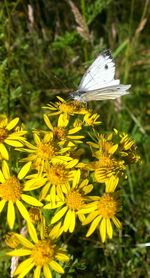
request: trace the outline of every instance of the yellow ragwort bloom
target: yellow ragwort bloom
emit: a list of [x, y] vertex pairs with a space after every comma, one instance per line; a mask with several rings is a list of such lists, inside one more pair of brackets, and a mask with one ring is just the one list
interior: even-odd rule
[[130, 138], [128, 134], [124, 133], [119, 133], [119, 136], [121, 140], [120, 139], [119, 148], [120, 154], [126, 162], [126, 163], [130, 164], [139, 162], [140, 158], [139, 154], [137, 152], [137, 148], [135, 144], [135, 141], [131, 138]]
[[32, 143], [26, 142], [26, 144], [27, 148], [20, 148], [20, 150], [26, 152], [30, 154], [25, 158], [20, 161], [26, 162], [24, 161], [31, 161], [32, 163], [32, 167], [38, 170], [39, 173], [42, 173], [44, 170], [45, 165], [47, 162], [51, 162], [55, 157], [64, 156], [62, 155], [70, 149], [68, 148], [60, 148], [56, 142], [50, 138], [50, 136], [45, 135], [44, 138], [41, 139], [37, 133], [35, 131], [34, 133], [34, 137], [35, 145], [31, 144]]
[[103, 196], [99, 197], [100, 196], [91, 197], [91, 201], [93, 199], [94, 201], [87, 204], [77, 213], [81, 214], [89, 214], [82, 224], [85, 225], [91, 223], [90, 227], [86, 235], [86, 237], [88, 237], [97, 229], [95, 228], [99, 228], [100, 236], [103, 243], [106, 239], [107, 234], [110, 239], [111, 239], [113, 235], [113, 230], [112, 225], [112, 221], [119, 230], [122, 226], [120, 222], [116, 216], [117, 213], [120, 209], [120, 201], [116, 198], [114, 192], [113, 194], [113, 190], [115, 190], [116, 186], [116, 181], [111, 179], [110, 183], [107, 188], [107, 193], [104, 193]]
[[125, 168], [124, 161], [122, 160], [117, 160], [109, 156], [102, 156], [98, 161], [91, 163], [91, 167], [94, 171], [94, 175], [97, 182], [104, 183], [105, 183], [113, 176], [117, 181], [119, 177], [124, 174]]
[[69, 120], [67, 124], [66, 123], [65, 119], [65, 115], [61, 114], [58, 120], [57, 126], [53, 126], [50, 120], [47, 115], [44, 115], [44, 120], [47, 126], [50, 130], [50, 133], [47, 134], [51, 134], [51, 138], [55, 141], [61, 146], [62, 146], [66, 143], [70, 145], [69, 143], [80, 143], [83, 142], [78, 140], [85, 138], [84, 137], [83, 135], [76, 135], [76, 133], [80, 131], [83, 128], [80, 126], [74, 127], [69, 129], [67, 126], [68, 126]]
[[100, 116], [101, 115], [96, 114], [98, 113], [92, 113], [94, 112], [90, 111], [89, 112], [85, 114], [84, 119], [85, 125], [87, 126], [91, 126], [98, 125], [102, 122], [98, 120]]
[[60, 102], [52, 103], [48, 104], [45, 108], [51, 111], [47, 114], [51, 116], [56, 115], [64, 114], [68, 115], [68, 118], [70, 115], [81, 114], [86, 114], [88, 110], [82, 106], [81, 102], [77, 101], [66, 101], [62, 98], [58, 96], [57, 97], [59, 101]]
[[25, 140], [25, 138], [23, 137], [27, 132], [16, 128], [19, 121], [19, 119], [18, 117], [10, 121], [8, 119], [5, 115], [0, 115], [0, 157], [2, 157], [2, 159], [8, 160], [9, 158], [8, 149], [7, 151], [6, 145], [12, 146], [18, 148], [23, 147], [23, 143]]
[[22, 167], [17, 176], [13, 175], [11, 175], [9, 169], [8, 165], [6, 161], [3, 161], [2, 166], [2, 170], [0, 170], [0, 211], [1, 213], [4, 208], [7, 202], [8, 203], [7, 212], [7, 221], [10, 228], [11, 230], [14, 226], [15, 220], [15, 206], [16, 206], [23, 218], [27, 221], [31, 221], [29, 214], [26, 207], [24, 205], [22, 201], [30, 205], [37, 206], [42, 206], [42, 203], [35, 198], [31, 196], [27, 195], [23, 193], [24, 190], [23, 185], [23, 178], [25, 177], [29, 170], [31, 166], [31, 162], [29, 162], [25, 165]]
[[46, 200], [51, 202], [44, 207], [46, 209], [52, 209], [59, 208], [56, 212], [51, 221], [51, 224], [55, 224], [56, 222], [60, 223], [61, 221], [61, 226], [64, 232], [70, 231], [68, 232], [72, 233], [74, 231], [76, 223], [76, 218], [78, 217], [80, 221], [84, 221], [84, 215], [80, 214], [79, 216], [77, 213], [82, 207], [85, 203], [86, 199], [89, 197], [85, 196], [93, 189], [93, 185], [92, 184], [88, 184], [88, 179], [83, 180], [80, 184], [80, 177], [81, 173], [78, 169], [74, 175], [74, 177], [73, 182], [69, 184], [61, 198], [56, 198], [56, 203], [54, 206], [50, 196], [49, 195], [46, 199]]
[[52, 271], [62, 274], [64, 273], [64, 269], [62, 267], [57, 261], [61, 261], [61, 264], [68, 261], [69, 257], [66, 255], [66, 251], [63, 249], [57, 246], [55, 242], [53, 236], [52, 238], [50, 233], [49, 237], [43, 237], [44, 233], [40, 235], [40, 239], [38, 239], [37, 233], [33, 225], [32, 224], [28, 224], [28, 229], [31, 239], [31, 241], [19, 234], [15, 234], [22, 246], [20, 249], [18, 249], [8, 252], [7, 255], [12, 256], [23, 257], [28, 256], [28, 258], [23, 260], [19, 265], [13, 274], [13, 276], [17, 276], [18, 278], [22, 278], [26, 276], [32, 269], [33, 273], [33, 278], [40, 278], [43, 272], [43, 277], [48, 278], [52, 278]]

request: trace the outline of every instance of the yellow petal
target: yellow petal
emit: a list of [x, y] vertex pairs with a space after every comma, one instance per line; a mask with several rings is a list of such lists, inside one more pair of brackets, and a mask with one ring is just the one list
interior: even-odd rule
[[74, 230], [75, 229], [75, 225], [76, 215], [74, 211], [72, 211], [70, 216], [71, 218], [69, 229], [69, 230], [71, 234]]
[[66, 214], [63, 227], [65, 233], [66, 232], [69, 230], [70, 224], [72, 219], [71, 218], [72, 215], [71, 210], [68, 210], [68, 212]]
[[93, 221], [94, 218], [99, 214], [98, 211], [94, 211], [90, 213], [82, 224], [85, 225], [86, 225]]
[[35, 143], [38, 145], [40, 142], [41, 144], [40, 138], [35, 132], [33, 136], [34, 136]]
[[58, 127], [62, 127], [62, 128], [67, 126], [69, 122], [69, 118], [67, 114], [62, 114], [59, 116], [58, 123]]
[[70, 135], [75, 133], [79, 131], [80, 129], [81, 131], [81, 127], [76, 127], [71, 129], [70, 129], [68, 133]]
[[101, 216], [97, 216], [93, 221], [91, 224], [89, 229], [86, 235], [86, 237], [88, 237], [94, 232], [98, 225], [98, 224], [100, 221], [102, 217]]
[[19, 265], [15, 271], [15, 275], [22, 273], [24, 270], [25, 269], [32, 263], [33, 263], [33, 259], [31, 258], [29, 258], [27, 259], [21, 263]]
[[50, 264], [50, 265], [56, 272], [61, 273], [63, 274], [64, 272], [63, 268], [56, 262], [55, 261], [51, 261]]
[[37, 266], [36, 267], [36, 268], [34, 272], [33, 278], [40, 278], [41, 270], [42, 267], [39, 265]]
[[55, 223], [63, 217], [66, 212], [68, 208], [66, 206], [64, 207], [59, 211], [56, 213], [56, 216], [55, 214], [51, 221], [51, 224], [54, 224]]
[[106, 239], [106, 220], [107, 219], [103, 218], [100, 224], [100, 235], [103, 243]]
[[31, 221], [30, 218], [29, 214], [27, 210], [23, 204], [18, 200], [17, 199], [16, 204], [18, 208], [18, 209], [23, 217], [26, 221]]
[[31, 222], [28, 222], [27, 225], [28, 231], [33, 242], [36, 243], [38, 242], [38, 239], [35, 227], [34, 226]]
[[34, 246], [30, 241], [23, 236], [19, 234], [16, 234], [15, 232], [16, 237], [17, 237], [21, 244], [27, 248], [32, 249]]
[[70, 260], [70, 259], [67, 255], [62, 252], [57, 252], [56, 256], [55, 256], [58, 260], [66, 262]]
[[0, 171], [0, 183], [4, 183], [5, 181], [4, 175], [3, 174], [1, 170]]
[[9, 145], [15, 147], [23, 147], [23, 144], [20, 142], [16, 140], [14, 140], [7, 138], [9, 139], [5, 139], [5, 142]]
[[43, 267], [43, 271], [45, 278], [52, 278], [52, 274], [50, 269], [48, 265], [46, 263]]
[[121, 229], [122, 227], [122, 225], [118, 218], [114, 216], [112, 219], [115, 225], [118, 229]]
[[46, 114], [44, 116], [44, 120], [48, 128], [53, 131], [53, 127], [50, 121], [50, 120]]
[[73, 188], [74, 188], [79, 184], [81, 172], [80, 173], [80, 169], [78, 169], [75, 173], [74, 179], [73, 182]]
[[7, 217], [7, 221], [10, 228], [11, 229], [13, 229], [14, 224], [15, 220], [15, 212], [14, 205], [12, 201], [10, 201], [8, 202]]
[[32, 251], [28, 249], [26, 249], [20, 248], [22, 249], [18, 249], [8, 252], [7, 251], [7, 255], [12, 256], [18, 256], [18, 257], [22, 256], [31, 255]]
[[0, 214], [3, 209], [6, 203], [6, 200], [1, 200], [0, 203]]
[[20, 180], [24, 178], [29, 171], [31, 166], [32, 162], [29, 162], [27, 163], [23, 166], [18, 174], [18, 179]]
[[9, 122], [9, 123], [6, 128], [7, 130], [11, 130], [16, 126], [19, 121], [19, 118], [18, 117], [16, 118]]
[[[19, 274], [18, 278], [22, 278], [26, 276], [34, 266], [36, 264], [32, 263], [27, 266], [29, 267], [24, 268], [20, 275]], [[15, 273], [14, 274], [15, 276]]]
[[21, 196], [22, 200], [23, 200], [27, 203], [33, 206], [41, 206], [39, 207], [43, 206], [43, 204], [35, 198], [31, 196], [25, 194], [21, 194]]
[[0, 152], [3, 159], [8, 160], [9, 160], [9, 155], [7, 150], [5, 146], [3, 145], [5, 144], [0, 143]]
[[112, 239], [113, 231], [111, 222], [109, 218], [107, 218], [106, 222], [107, 220], [106, 224], [107, 228], [107, 233], [110, 239]]
[[8, 164], [6, 161], [3, 161], [2, 166], [2, 171], [5, 178], [5, 179], [9, 179], [10, 175]]

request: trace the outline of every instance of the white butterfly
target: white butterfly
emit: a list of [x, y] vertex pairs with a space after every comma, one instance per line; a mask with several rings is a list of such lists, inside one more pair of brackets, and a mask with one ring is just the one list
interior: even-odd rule
[[115, 99], [129, 93], [127, 90], [132, 86], [130, 85], [124, 85], [120, 84], [120, 80], [118, 79], [114, 79], [115, 71], [115, 64], [111, 54], [111, 50], [104, 50], [95, 60], [92, 64], [87, 70], [81, 80], [78, 90], [72, 93], [70, 93], [70, 97], [81, 102], [86, 102], [94, 100], [98, 100]]

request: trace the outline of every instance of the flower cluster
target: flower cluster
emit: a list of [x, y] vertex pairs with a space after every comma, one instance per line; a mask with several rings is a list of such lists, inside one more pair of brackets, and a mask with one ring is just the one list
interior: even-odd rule
[[[24, 277], [31, 271], [34, 277], [40, 277], [42, 272], [45, 278], [52, 277], [53, 272], [64, 273], [64, 265], [69, 259], [61, 239], [61, 235], [67, 233], [72, 233], [79, 227], [87, 226], [86, 237], [90, 237], [97, 228], [99, 232], [99, 238], [104, 243], [108, 236], [111, 239], [113, 235], [113, 229], [115, 225], [119, 230], [122, 225], [119, 219], [119, 212], [121, 209], [121, 202], [118, 194], [121, 184], [121, 179], [126, 178], [126, 167], [130, 164], [137, 163], [140, 158], [137, 152], [134, 140], [130, 138], [128, 134], [121, 133], [115, 129], [111, 132], [107, 133], [102, 131], [101, 126], [100, 116], [92, 111], [86, 108], [79, 101], [66, 101], [59, 97], [56, 103], [51, 103], [45, 107], [47, 112], [44, 115], [44, 126], [42, 130], [33, 130], [33, 139], [29, 142], [27, 132], [22, 127], [18, 126], [19, 119], [16, 118], [10, 121], [5, 115], [0, 116], [0, 156], [1, 160], [0, 181], [0, 212], [5, 213], [5, 208], [7, 203], [7, 208], [6, 219], [9, 227], [12, 231], [6, 236], [6, 244], [14, 250], [7, 253], [9, 256], [18, 257], [30, 256], [21, 262], [13, 271], [13, 275], [19, 277]], [[22, 235], [16, 232], [21, 222], [27, 231]], [[11, 156], [15, 151], [18, 155], [15, 166]]]

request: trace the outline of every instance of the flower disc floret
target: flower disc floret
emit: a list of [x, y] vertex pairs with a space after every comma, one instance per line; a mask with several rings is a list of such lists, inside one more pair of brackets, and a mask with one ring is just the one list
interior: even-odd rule
[[116, 214], [118, 206], [118, 204], [117, 200], [116, 200], [109, 194], [104, 194], [100, 199], [98, 203], [98, 210], [100, 215], [105, 218], [111, 218]]
[[83, 204], [83, 199], [82, 195], [78, 192], [74, 190], [75, 191], [72, 191], [68, 193], [66, 202], [68, 206], [69, 209], [77, 211], [80, 209]]
[[38, 266], [38, 265], [43, 266], [45, 264], [47, 264], [54, 259], [55, 255], [55, 250], [54, 245], [50, 240], [40, 240], [35, 244], [33, 249], [32, 250], [31, 256], [35, 265]]
[[0, 185], [0, 197], [5, 200], [8, 201], [16, 202], [16, 201], [21, 199], [21, 195], [22, 191], [21, 185], [19, 181], [16, 177], [12, 176], [10, 178], [5, 181], [5, 182]]

